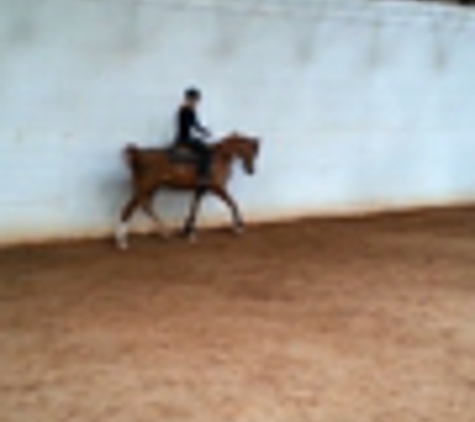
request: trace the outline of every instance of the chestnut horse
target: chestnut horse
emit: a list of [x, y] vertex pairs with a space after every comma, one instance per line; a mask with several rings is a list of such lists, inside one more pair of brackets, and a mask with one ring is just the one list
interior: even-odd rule
[[250, 174], [254, 173], [254, 164], [259, 148], [259, 142], [257, 138], [253, 138], [234, 133], [209, 146], [212, 151], [212, 161], [209, 177], [206, 184], [202, 183], [197, 172], [196, 157], [182, 157], [176, 148], [140, 148], [134, 145], [127, 146], [124, 152], [125, 158], [132, 175], [132, 195], [122, 210], [120, 223], [115, 234], [117, 246], [125, 250], [128, 246], [128, 223], [135, 210], [139, 207], [157, 224], [162, 234], [166, 236], [167, 232], [163, 224], [152, 208], [154, 194], [162, 188], [193, 191], [194, 193], [189, 215], [184, 226], [183, 233], [188, 236], [194, 236], [196, 220], [200, 202], [204, 194], [209, 192], [219, 197], [227, 204], [231, 211], [235, 230], [239, 232], [245, 227], [236, 202], [228, 192], [226, 187], [231, 175], [231, 166], [235, 159], [240, 159], [246, 172]]

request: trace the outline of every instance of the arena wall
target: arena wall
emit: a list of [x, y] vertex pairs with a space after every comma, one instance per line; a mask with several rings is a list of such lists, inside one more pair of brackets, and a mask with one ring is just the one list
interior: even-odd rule
[[[196, 84], [204, 93], [202, 118], [218, 137], [235, 129], [263, 139], [257, 174], [250, 178], [237, 165], [231, 187], [249, 220], [272, 220], [300, 216], [360, 213], [432, 205], [466, 203], [475, 199], [475, 14], [470, 9], [419, 2], [364, 1], [204, 0], [0, 0], [0, 243], [109, 234], [128, 195], [128, 173], [119, 153], [128, 141], [144, 145], [165, 145], [171, 140], [174, 110], [185, 87]], [[158, 197], [156, 205], [165, 220], [176, 225], [187, 211], [188, 195], [167, 193]], [[217, 224], [229, 217], [221, 203], [209, 198], [202, 212], [202, 223]], [[137, 230], [149, 227], [140, 216], [135, 221]]]

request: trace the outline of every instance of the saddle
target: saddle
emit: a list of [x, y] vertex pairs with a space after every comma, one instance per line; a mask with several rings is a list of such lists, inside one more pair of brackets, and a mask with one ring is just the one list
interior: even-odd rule
[[173, 145], [165, 149], [166, 154], [171, 162], [179, 164], [179, 163], [184, 164], [197, 164], [199, 161], [199, 156], [194, 152], [185, 146], [177, 145]]

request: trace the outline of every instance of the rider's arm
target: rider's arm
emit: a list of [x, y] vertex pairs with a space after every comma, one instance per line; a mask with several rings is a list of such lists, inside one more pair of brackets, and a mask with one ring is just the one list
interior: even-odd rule
[[199, 121], [196, 115], [195, 111], [187, 107], [183, 107], [179, 109], [178, 118], [178, 137], [188, 139], [191, 135], [192, 130], [195, 130], [206, 136], [211, 135], [207, 128], [202, 125]]
[[193, 110], [192, 115], [192, 127], [196, 130], [202, 134], [206, 136], [210, 136], [210, 131], [203, 125], [202, 125], [197, 116], [195, 112]]

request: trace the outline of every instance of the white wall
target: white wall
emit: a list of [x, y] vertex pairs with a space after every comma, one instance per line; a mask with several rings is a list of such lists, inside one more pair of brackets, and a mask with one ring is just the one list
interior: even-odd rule
[[[258, 175], [251, 180], [238, 170], [231, 186], [248, 218], [257, 219], [309, 214], [360, 211], [429, 204], [465, 202], [475, 199], [475, 14], [466, 10], [421, 3], [363, 2], [356, 0], [305, 3], [292, 1], [267, 0], [257, 3], [249, 1], [220, 1], [218, 10], [211, 0], [176, 1], [154, 0], [0, 0], [0, 243], [58, 237], [93, 235], [108, 232], [117, 219], [118, 211], [127, 196], [127, 172], [118, 154], [124, 144], [133, 140], [143, 145], [164, 144], [170, 139], [173, 112], [183, 88], [194, 83], [204, 90], [203, 117], [219, 136], [234, 129], [261, 136], [264, 142]], [[189, 199], [181, 195], [164, 195], [157, 204], [167, 221], [180, 221]], [[203, 213], [210, 222], [228, 217], [222, 206], [210, 200]]]

